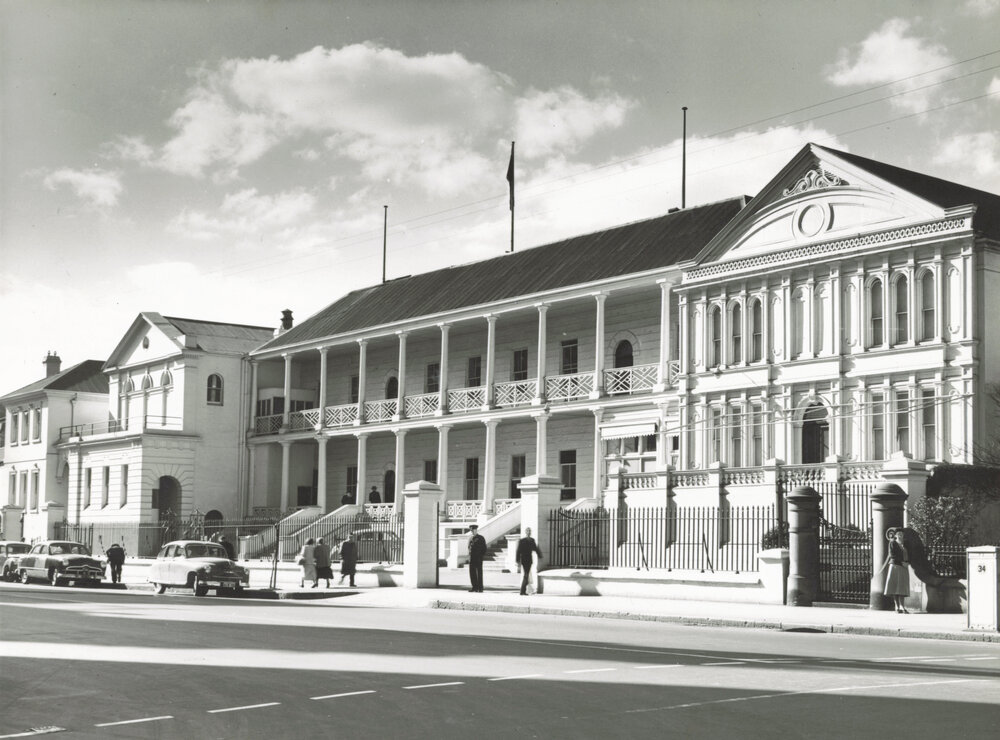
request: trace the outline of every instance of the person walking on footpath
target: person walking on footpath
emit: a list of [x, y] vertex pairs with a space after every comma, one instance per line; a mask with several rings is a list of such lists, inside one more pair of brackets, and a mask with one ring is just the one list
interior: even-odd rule
[[318, 584], [315, 557], [315, 540], [310, 537], [306, 541], [298, 555], [297, 562], [302, 567], [302, 573], [300, 581], [300, 587], [304, 587], [307, 580], [313, 581], [313, 588]]
[[340, 546], [341, 568], [341, 575], [339, 583], [343, 584], [345, 577], [349, 578], [349, 583], [350, 587], [355, 587], [355, 580], [357, 560], [357, 545], [351, 536], [342, 542]]
[[539, 559], [543, 556], [535, 540], [531, 536], [532, 530], [528, 526], [525, 530], [525, 534], [518, 542], [516, 553], [516, 561], [519, 569], [523, 574], [520, 592], [521, 595], [527, 595], [527, 590], [528, 586], [531, 581], [531, 572], [534, 561], [534, 556], [536, 553]]
[[368, 495], [368, 499], [369, 503], [374, 504], [378, 504], [382, 502], [381, 496], [376, 486], [372, 486], [372, 487]]
[[218, 539], [218, 543], [224, 548], [227, 554], [228, 559], [232, 561], [236, 560], [235, 555], [235, 550], [233, 544], [229, 541], [225, 535], [220, 535]]
[[471, 585], [470, 592], [478, 592], [482, 593], [484, 589], [483, 572], [483, 562], [487, 549], [487, 544], [485, 539], [478, 531], [478, 525], [474, 524], [470, 525], [471, 535], [468, 542], [469, 562], [469, 570]]
[[108, 561], [110, 576], [112, 583], [117, 584], [121, 582], [122, 569], [126, 555], [124, 548], [117, 543], [113, 543], [105, 552]]
[[903, 543], [903, 529], [890, 527], [886, 532], [886, 536], [889, 541], [889, 548], [885, 562], [880, 570], [884, 570], [888, 567], [883, 595], [893, 597], [896, 613], [909, 613], [904, 604], [905, 598], [909, 596], [909, 572], [907, 551]]
[[317, 587], [319, 579], [325, 579], [327, 588], [331, 588], [331, 581], [333, 577], [331, 563], [331, 553], [329, 545], [325, 543], [324, 538], [320, 537], [317, 541], [314, 551], [314, 556], [316, 571], [316, 582], [313, 587]]

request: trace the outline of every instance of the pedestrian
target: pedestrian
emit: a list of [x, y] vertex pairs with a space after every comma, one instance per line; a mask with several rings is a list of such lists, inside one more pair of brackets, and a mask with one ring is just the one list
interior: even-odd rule
[[235, 559], [235, 549], [232, 543], [227, 538], [225, 535], [219, 535], [218, 542], [225, 550], [229, 560], [234, 561]]
[[528, 526], [525, 530], [525, 535], [518, 542], [516, 553], [516, 561], [519, 569], [523, 574], [520, 592], [521, 595], [527, 595], [527, 591], [531, 578], [531, 574], [535, 554], [540, 559], [542, 554], [536, 542], [531, 536], [532, 529]]
[[888, 568], [883, 595], [893, 597], [896, 613], [909, 613], [904, 604], [905, 598], [909, 596], [909, 566], [907, 552], [903, 542], [903, 528], [890, 528], [886, 532], [886, 537], [889, 541], [889, 547], [886, 559], [881, 570]]
[[349, 577], [349, 586], [355, 587], [355, 580], [357, 560], [357, 544], [353, 541], [353, 535], [340, 543], [341, 571], [341, 577], [338, 583], [343, 584], [345, 577]]
[[376, 486], [373, 485], [368, 495], [368, 499], [369, 503], [376, 504], [381, 503], [381, 496]]
[[112, 583], [117, 584], [121, 582], [122, 570], [126, 555], [124, 548], [117, 543], [113, 543], [107, 550], [105, 554], [108, 560], [110, 575]]
[[468, 542], [469, 564], [469, 570], [471, 585], [470, 592], [483, 592], [484, 588], [483, 575], [483, 562], [487, 549], [487, 544], [485, 539], [478, 531], [478, 525], [474, 524], [470, 525], [471, 535]]
[[346, 492], [341, 499], [341, 506], [351, 505], [353, 502], [353, 497], [350, 492]]
[[302, 568], [302, 572], [300, 582], [300, 587], [305, 587], [305, 582], [309, 580], [313, 581], [314, 587], [318, 584], [316, 569], [315, 554], [315, 540], [310, 537], [306, 541], [298, 555], [297, 562]]
[[318, 587], [318, 579], [326, 579], [326, 588], [331, 588], [331, 581], [333, 577], [331, 565], [331, 553], [329, 545], [325, 543], [324, 538], [320, 537], [317, 541], [314, 551], [314, 557], [315, 561], [317, 582], [313, 587]]

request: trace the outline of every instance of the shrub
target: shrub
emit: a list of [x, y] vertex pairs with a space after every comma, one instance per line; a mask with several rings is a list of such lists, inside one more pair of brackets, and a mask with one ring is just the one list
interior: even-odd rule
[[788, 548], [789, 544], [789, 532], [787, 522], [773, 527], [765, 533], [762, 537], [760, 545], [763, 550], [782, 548]]
[[910, 526], [917, 531], [925, 542], [944, 542], [969, 543], [976, 517], [984, 502], [983, 497], [976, 495], [924, 497], [909, 508], [909, 518]]

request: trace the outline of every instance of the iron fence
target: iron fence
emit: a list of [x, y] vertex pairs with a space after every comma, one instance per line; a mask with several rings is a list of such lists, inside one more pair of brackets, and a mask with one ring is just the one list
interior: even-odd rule
[[550, 517], [550, 565], [557, 567], [632, 568], [639, 570], [695, 570], [705, 572], [754, 572], [758, 569], [757, 558], [764, 535], [779, 524], [774, 507], [684, 507], [638, 508], [625, 506], [615, 511], [600, 509], [580, 512], [557, 510]]

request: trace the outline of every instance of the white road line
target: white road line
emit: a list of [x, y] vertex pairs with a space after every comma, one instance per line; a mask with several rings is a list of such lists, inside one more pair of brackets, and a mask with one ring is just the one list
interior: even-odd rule
[[596, 669], [587, 669], [573, 670], [563, 671], [564, 674], [578, 674], [586, 673], [609, 672], [618, 670], [613, 668], [598, 668]]
[[745, 665], [745, 663], [741, 661], [734, 662], [716, 662], [702, 663], [698, 665], [705, 666], [720, 666], [741, 665]]
[[955, 658], [928, 658], [920, 661], [921, 662], [955, 662], [958, 660]]
[[113, 722], [107, 723], [95, 724], [94, 727], [109, 727], [113, 726], [133, 724], [149, 722], [162, 720], [173, 719], [174, 717], [170, 715], [166, 715], [164, 716], [150, 717], [137, 719]]
[[14, 738], [29, 737], [66, 731], [66, 728], [54, 726], [48, 727], [34, 728], [28, 731], [19, 733], [0, 736], [0, 740], [10, 738]]
[[900, 657], [876, 658], [872, 659], [873, 662], [911, 661], [922, 660], [935, 657], [937, 656], [904, 656]]
[[462, 685], [466, 682], [462, 681], [458, 681], [454, 682], [449, 682], [430, 684], [423, 685], [405, 686], [401, 688], [409, 690], [428, 688], [449, 686], [458, 685]]
[[361, 691], [348, 692], [322, 696], [310, 697], [311, 700], [320, 700], [353, 696], [376, 693], [376, 690], [363, 690]]
[[254, 709], [280, 705], [280, 702], [268, 702], [270, 703], [265, 703], [235, 707], [226, 708], [211, 710], [207, 710], [207, 713], [221, 713], [245, 710], [248, 709]]
[[640, 670], [656, 669], [667, 668], [677, 668], [682, 666], [682, 664], [665, 664], [643, 665], [635, 666], [635, 669]]
[[522, 679], [532, 678], [541, 676], [544, 674], [539, 674], [527, 674], [512, 676], [497, 677], [486, 679], [489, 681], [502, 681]]
[[987, 657], [974, 657], [966, 658], [966, 660], [974, 661], [987, 660], [997, 660], [999, 656], [991, 656]]

